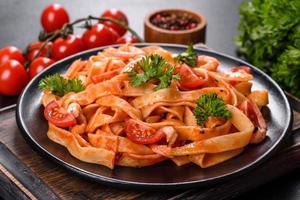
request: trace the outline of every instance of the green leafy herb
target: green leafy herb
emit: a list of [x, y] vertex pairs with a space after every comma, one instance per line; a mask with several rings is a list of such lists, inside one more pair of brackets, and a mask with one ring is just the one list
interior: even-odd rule
[[82, 81], [76, 78], [72, 79], [66, 79], [60, 75], [59, 74], [55, 74], [46, 77], [39, 82], [39, 86], [38, 86], [40, 90], [48, 90], [52, 92], [54, 94], [58, 96], [63, 96], [68, 93], [71, 92], [79, 92], [85, 89], [84, 85], [83, 85]]
[[178, 61], [186, 64], [190, 66], [191, 67], [196, 67], [197, 65], [197, 55], [193, 48], [193, 45], [191, 44], [189, 45], [188, 46], [188, 47], [186, 51], [178, 55], [174, 58], [176, 62], [177, 61]]
[[197, 124], [202, 126], [207, 120], [209, 116], [217, 117], [221, 117], [227, 119], [231, 118], [231, 112], [228, 111], [224, 102], [222, 98], [218, 97], [216, 93], [211, 93], [207, 94], [201, 95], [197, 101], [197, 105], [195, 109], [194, 110], [194, 114], [197, 120]]
[[243, 2], [240, 7], [240, 14], [239, 35], [236, 39], [236, 43], [239, 47], [240, 53], [250, 62], [263, 70], [272, 76], [275, 80], [279, 82], [284, 89], [299, 97], [300, 97], [299, 87], [300, 81], [300, 64], [299, 60], [300, 54], [300, 0], [253, 0], [249, 2]]
[[[173, 79], [177, 79], [178, 80], [180, 79], [179, 75], [175, 74], [173, 74], [175, 67], [167, 63], [167, 62], [164, 58], [157, 54], [152, 54], [152, 55], [141, 58], [143, 59], [136, 64], [138, 65], [134, 67], [130, 73], [129, 71], [129, 77], [131, 78], [130, 83], [134, 86], [139, 86], [151, 80], [158, 80], [159, 84], [155, 88], [156, 90], [168, 87]], [[142, 70], [142, 73], [139, 72], [139, 69]]]
[[300, 49], [290, 46], [282, 53], [278, 59], [277, 63], [273, 66], [272, 73], [272, 77], [286, 89], [290, 91], [293, 94], [299, 97], [300, 97]]

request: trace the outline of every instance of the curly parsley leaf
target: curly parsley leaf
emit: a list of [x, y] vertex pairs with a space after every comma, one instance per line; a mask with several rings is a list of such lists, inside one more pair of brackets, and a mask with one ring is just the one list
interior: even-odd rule
[[231, 118], [231, 112], [228, 111], [225, 103], [222, 98], [218, 97], [216, 93], [208, 93], [210, 94], [205, 94], [200, 96], [197, 101], [197, 105], [195, 109], [194, 110], [194, 114], [196, 118], [197, 122], [198, 125], [202, 126], [207, 121], [208, 117], [212, 116], [215, 117], [221, 117], [227, 119]]
[[[168, 87], [171, 83], [172, 79], [176, 79], [178, 80], [180, 79], [179, 75], [173, 73], [175, 67], [169, 64], [164, 58], [157, 54], [152, 54], [152, 55], [144, 57], [137, 64], [128, 75], [131, 79], [130, 84], [136, 87], [142, 85], [151, 80], [158, 80], [159, 84], [155, 88], [156, 90]], [[141, 73], [139, 72], [139, 68], [143, 72]]]
[[186, 64], [190, 66], [191, 67], [196, 67], [197, 65], [197, 53], [194, 51], [193, 46], [192, 44], [189, 44], [187, 50], [184, 52], [174, 57], [175, 61], [178, 61]]
[[272, 77], [279, 83], [283, 86], [283, 88], [289, 91], [293, 94], [299, 97], [300, 97], [300, 49], [290, 46], [282, 53], [278, 59], [278, 62], [273, 66], [272, 71]]
[[66, 79], [60, 75], [56, 73], [56, 74], [51, 75], [44, 78], [40, 81], [38, 86], [40, 90], [48, 90], [52, 92], [54, 94], [58, 96], [63, 96], [68, 93], [70, 92], [74, 92], [76, 93], [84, 90], [86, 88], [85, 87], [82, 82], [82, 81], [76, 78], [72, 79]]

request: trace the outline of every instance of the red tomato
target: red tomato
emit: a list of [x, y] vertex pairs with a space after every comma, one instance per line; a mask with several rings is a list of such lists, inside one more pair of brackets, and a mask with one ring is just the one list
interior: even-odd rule
[[119, 37], [115, 43], [115, 44], [119, 44], [132, 43], [136, 43], [140, 42], [136, 37], [130, 36], [121, 36], [123, 37]]
[[41, 23], [44, 29], [47, 33], [53, 32], [57, 30], [62, 28], [64, 24], [68, 23], [69, 21], [69, 16], [67, 12], [61, 5], [57, 4], [50, 4], [52, 5], [48, 5], [43, 11], [41, 17]]
[[29, 73], [30, 79], [31, 79], [40, 72], [44, 69], [48, 67], [50, 65], [54, 63], [55, 62], [51, 59], [44, 57], [40, 57], [36, 58], [30, 65], [29, 68]]
[[82, 39], [85, 45], [86, 49], [89, 49], [107, 45], [114, 44], [117, 39], [119, 36], [114, 30], [106, 27], [105, 25], [101, 24], [94, 24], [90, 29], [86, 30], [82, 37]]
[[0, 66], [6, 62], [13, 59], [13, 60], [17, 60], [18, 61], [22, 64], [24, 64], [25, 60], [23, 56], [21, 51], [16, 47], [12, 46], [8, 46], [6, 47], [5, 47], [1, 49], [0, 50]]
[[133, 119], [128, 119], [130, 120], [125, 121], [125, 131], [128, 138], [132, 141], [139, 144], [152, 144], [157, 142], [164, 138], [165, 136], [164, 132], [160, 131], [156, 131], [156, 130]]
[[15, 60], [10, 60], [1, 65], [0, 70], [0, 93], [4, 94], [5, 95], [16, 95], [20, 93], [27, 83], [28, 81], [28, 76], [24, 66], [17, 61]]
[[56, 61], [66, 57], [84, 50], [84, 45], [81, 39], [77, 36], [69, 34], [66, 39], [62, 38], [57, 38], [54, 42], [53, 44], [51, 58]]
[[74, 116], [66, 111], [64, 108], [60, 107], [58, 103], [54, 100], [47, 104], [47, 105], [44, 111], [44, 114], [45, 118], [56, 126], [63, 128], [65, 128], [76, 125], [76, 120]]
[[194, 73], [190, 67], [184, 64], [180, 67], [179, 71], [180, 79], [179, 83], [182, 88], [185, 89], [196, 89], [202, 86], [206, 81], [205, 79], [200, 78]]
[[[27, 60], [31, 61], [35, 56], [38, 52], [40, 47], [44, 44], [44, 42], [36, 41], [37, 42], [32, 42], [32, 43], [28, 45], [27, 50], [27, 56], [26, 54]], [[51, 53], [52, 45], [53, 45], [52, 42], [48, 42], [45, 47], [41, 50], [40, 55], [37, 57], [49, 57], [48, 52], [49, 54]]]
[[[108, 10], [107, 10], [100, 16], [102, 17], [111, 18], [117, 20], [117, 21], [125, 23], [127, 26], [128, 24], [128, 20], [125, 14], [120, 10], [113, 8]], [[120, 26], [108, 21], [103, 22], [103, 23], [112, 28], [121, 36], [123, 36], [126, 32], [127, 30], [121, 26]]]
[[237, 67], [232, 67], [231, 70], [231, 72], [237, 72], [242, 71], [250, 74], [251, 72], [251, 68], [246, 66], [235, 66]]

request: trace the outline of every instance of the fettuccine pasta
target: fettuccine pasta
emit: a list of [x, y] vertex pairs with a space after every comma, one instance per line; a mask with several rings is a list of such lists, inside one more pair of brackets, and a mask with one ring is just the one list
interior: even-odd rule
[[[71, 125], [63, 124], [48, 120], [49, 128], [47, 134], [49, 139], [65, 147], [72, 156], [85, 162], [99, 164], [113, 169], [116, 165], [130, 167], [142, 167], [152, 165], [166, 160], [170, 160], [179, 166], [192, 163], [204, 168], [212, 166], [232, 158], [242, 153], [247, 145], [260, 143], [266, 138], [267, 126], [260, 109], [268, 104], [268, 92], [264, 90], [260, 91], [251, 91], [253, 76], [247, 67], [234, 67], [229, 73], [219, 70], [220, 62], [215, 58], [204, 55], [198, 55], [196, 66], [191, 67], [184, 63], [176, 61], [172, 53], [158, 46], [151, 46], [140, 48], [127, 44], [117, 48], [108, 48], [86, 60], [77, 60], [71, 65], [63, 76], [67, 79], [77, 78], [84, 84], [85, 89], [79, 93], [71, 92], [61, 97], [57, 96], [50, 91], [45, 90], [42, 99], [42, 103], [46, 108], [44, 113], [55, 102], [59, 112], [70, 114], [76, 119], [76, 123]], [[133, 86], [128, 73], [142, 58], [153, 54], [157, 54], [164, 58], [169, 64], [175, 67], [174, 73], [179, 75], [180, 79], [172, 79], [170, 85], [164, 88], [157, 89], [157, 81], [150, 81], [138, 86]], [[221, 117], [211, 116], [200, 126], [194, 113], [199, 97], [206, 94], [215, 94], [225, 102], [227, 111], [231, 113], [231, 117], [227, 119]]]

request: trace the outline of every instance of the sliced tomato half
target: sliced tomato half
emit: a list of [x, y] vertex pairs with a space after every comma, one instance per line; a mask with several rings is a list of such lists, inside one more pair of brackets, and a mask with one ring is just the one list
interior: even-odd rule
[[182, 88], [187, 90], [190, 89], [196, 89], [202, 86], [206, 81], [206, 80], [197, 76], [190, 67], [184, 64], [180, 67], [179, 71], [180, 79], [179, 83], [181, 87]]
[[165, 136], [164, 132], [160, 131], [157, 131], [153, 128], [142, 123], [138, 121], [133, 119], [130, 119], [125, 121], [125, 131], [128, 138], [129, 139], [134, 142], [140, 144], [152, 144], [156, 143], [165, 137]]
[[53, 124], [58, 127], [65, 128], [76, 125], [76, 121], [75, 117], [71, 114], [69, 113], [63, 108], [54, 100], [55, 101], [52, 101], [48, 104], [47, 105], [44, 111], [44, 115], [47, 120]]

